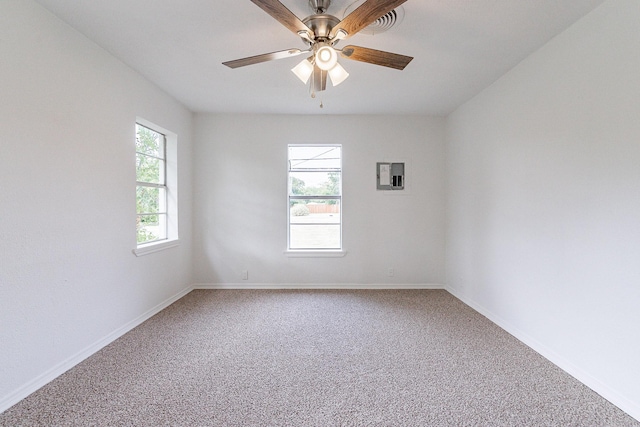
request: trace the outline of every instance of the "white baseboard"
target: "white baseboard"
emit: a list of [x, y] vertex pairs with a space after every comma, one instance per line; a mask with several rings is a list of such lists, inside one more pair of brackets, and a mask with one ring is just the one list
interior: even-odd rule
[[22, 386], [7, 396], [0, 399], [0, 413], [5, 411], [17, 403], [70, 369], [109, 344], [114, 341], [192, 291], [193, 287], [189, 286], [121, 327], [55, 366]]
[[193, 289], [286, 289], [329, 289], [333, 290], [340, 289], [349, 289], [353, 290], [357, 289], [380, 290], [415, 289], [445, 289], [445, 286], [440, 284], [368, 284], [346, 283], [254, 283], [242, 282], [240, 283], [199, 283], [193, 285]]
[[448, 292], [490, 320], [534, 350], [564, 371], [634, 418], [640, 422], [640, 404], [633, 402], [590, 374], [579, 368], [537, 340], [505, 321], [500, 317], [495, 314], [451, 287], [444, 287]]
[[186, 288], [99, 340], [80, 351], [17, 389], [8, 395], [0, 399], [0, 414], [34, 392], [109, 344], [183, 297], [194, 289], [444, 289], [444, 285], [434, 284], [294, 284], [252, 283], [227, 283], [221, 284], [209, 283], [195, 284]]
[[326, 284], [308, 283], [302, 284], [250, 283], [198, 283], [186, 288], [109, 334], [19, 388], [4, 398], [0, 399], [0, 414], [23, 399], [120, 337], [183, 297], [194, 289], [375, 289], [381, 290], [404, 289], [444, 289], [463, 302], [511, 334], [572, 376], [621, 409], [631, 416], [640, 421], [640, 405], [629, 400], [613, 389], [558, 355], [546, 346], [506, 322], [498, 316], [453, 289], [440, 284]]

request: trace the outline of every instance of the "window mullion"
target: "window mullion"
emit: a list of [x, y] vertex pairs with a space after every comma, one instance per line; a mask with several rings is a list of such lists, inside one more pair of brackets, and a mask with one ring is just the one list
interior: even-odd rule
[[167, 212], [165, 211], [159, 211], [157, 212], [151, 212], [137, 213], [138, 216], [145, 216], [162, 215], [167, 215]]
[[146, 182], [137, 181], [137, 186], [141, 186], [145, 187], [156, 188], [166, 189], [167, 188], [166, 184], [161, 184]]
[[154, 155], [149, 154], [141, 152], [136, 151], [136, 154], [142, 156], [151, 158], [156, 159], [161, 161], [165, 161], [165, 157], [154, 156]]
[[316, 195], [318, 196], [312, 195], [291, 195], [288, 197], [292, 200], [339, 200], [343, 197], [339, 195], [337, 196], [332, 196]]
[[338, 168], [289, 168], [289, 172], [336, 172], [338, 173], [342, 170]]

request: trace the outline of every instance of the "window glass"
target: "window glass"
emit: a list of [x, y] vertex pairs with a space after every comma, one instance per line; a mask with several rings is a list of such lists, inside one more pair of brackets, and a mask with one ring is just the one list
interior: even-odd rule
[[136, 207], [137, 243], [142, 244], [167, 239], [167, 194], [165, 165], [166, 139], [164, 135], [137, 123], [136, 128]]
[[341, 145], [290, 145], [289, 150], [289, 213], [288, 217], [289, 229], [288, 249], [293, 250], [337, 250], [342, 249], [341, 207], [342, 201], [341, 190], [342, 186]]

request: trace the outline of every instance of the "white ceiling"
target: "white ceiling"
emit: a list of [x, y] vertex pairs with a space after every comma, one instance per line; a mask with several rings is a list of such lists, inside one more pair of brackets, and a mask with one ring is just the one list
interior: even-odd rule
[[[604, 0], [409, 0], [404, 4], [405, 18], [399, 25], [386, 32], [373, 36], [360, 33], [350, 38], [347, 43], [411, 56], [415, 58], [403, 71], [342, 59], [341, 63], [351, 76], [339, 87], [328, 87], [321, 97], [325, 108], [319, 109], [320, 99], [311, 99], [308, 89], [289, 71], [304, 57], [297, 57], [232, 69], [222, 66], [223, 61], [292, 48], [305, 48], [301, 40], [249, 0], [35, 0], [63, 20], [156, 84], [193, 111], [198, 112], [336, 114], [413, 114], [446, 115], [488, 86], [530, 54], [600, 4]], [[281, 0], [300, 19], [312, 14], [307, 0]], [[343, 19], [345, 10], [354, 0], [333, 0], [329, 13]]]

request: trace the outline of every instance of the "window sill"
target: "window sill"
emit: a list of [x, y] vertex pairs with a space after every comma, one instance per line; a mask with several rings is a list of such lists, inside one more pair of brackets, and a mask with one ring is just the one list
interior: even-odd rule
[[132, 250], [133, 254], [138, 257], [146, 255], [168, 249], [174, 247], [179, 246], [180, 243], [178, 239], [173, 240], [168, 240], [146, 244], [138, 247]]
[[285, 256], [293, 258], [334, 258], [343, 257], [348, 253], [344, 250], [289, 250], [285, 252]]

